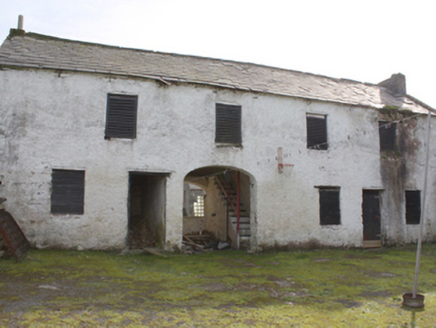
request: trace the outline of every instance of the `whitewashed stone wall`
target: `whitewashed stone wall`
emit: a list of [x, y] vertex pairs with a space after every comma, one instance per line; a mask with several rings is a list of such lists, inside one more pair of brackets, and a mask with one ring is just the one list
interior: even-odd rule
[[[254, 181], [251, 196], [252, 248], [313, 242], [334, 246], [362, 246], [362, 189], [386, 189], [381, 178], [377, 110], [351, 106], [185, 84], [167, 86], [156, 81], [115, 78], [103, 75], [24, 70], [2, 70], [0, 74], [0, 106], [2, 118], [0, 125], [0, 175], [4, 176], [4, 192], [7, 199], [6, 208], [16, 219], [31, 242], [37, 246], [48, 245], [55, 247], [97, 249], [118, 249], [124, 247], [126, 241], [128, 210], [128, 178], [131, 171], [170, 173], [166, 187], [166, 247], [181, 246], [183, 226], [183, 182], [187, 173], [201, 167], [216, 165], [238, 168], [249, 174]], [[83, 215], [52, 215], [50, 211], [51, 169], [85, 169], [85, 210]], [[104, 139], [107, 93], [138, 95], [138, 115], [137, 138], [133, 140]], [[242, 148], [215, 147], [215, 103], [242, 105]], [[382, 230], [388, 242], [411, 242], [417, 239], [417, 226], [405, 226], [404, 203], [382, 203]], [[319, 226], [319, 191], [315, 186], [340, 186], [341, 226]], [[306, 113], [326, 114], [329, 149], [324, 151], [306, 149]], [[415, 163], [409, 165], [404, 187], [422, 190], [424, 161], [425, 117], [419, 117], [415, 137], [421, 141], [415, 153]], [[436, 232], [434, 213], [436, 209], [435, 191], [436, 142], [432, 144], [427, 216], [425, 235], [427, 239], [434, 239]], [[284, 168], [284, 174], [277, 174], [277, 147], [283, 147], [285, 163], [294, 164], [293, 168]], [[432, 140], [436, 140], [436, 127], [432, 133]]]

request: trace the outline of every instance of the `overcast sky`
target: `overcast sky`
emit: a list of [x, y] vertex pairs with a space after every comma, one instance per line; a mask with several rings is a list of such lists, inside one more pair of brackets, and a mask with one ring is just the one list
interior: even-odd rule
[[0, 0], [0, 37], [3, 41], [7, 37], [10, 28], [16, 28], [19, 13], [24, 16], [24, 27], [25, 31], [72, 39], [133, 48], [202, 56], [248, 62], [376, 84], [399, 72], [406, 74], [407, 92], [436, 109], [436, 53], [435, 17], [436, 0], [366, 0], [362, 1], [352, 0], [185, 0]]

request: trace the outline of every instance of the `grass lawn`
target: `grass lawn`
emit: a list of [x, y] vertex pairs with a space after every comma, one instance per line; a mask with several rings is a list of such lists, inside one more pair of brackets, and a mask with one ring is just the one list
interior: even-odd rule
[[0, 327], [88, 327], [111, 326], [136, 327], [242, 327], [246, 326], [311, 327], [436, 327], [436, 245], [424, 245], [421, 260], [419, 291], [425, 295], [425, 310], [409, 310], [401, 307], [402, 293], [411, 291], [413, 284], [416, 246], [370, 250], [354, 249], [326, 249], [250, 254], [240, 251], [217, 251], [194, 255], [170, 255], [166, 258], [143, 254], [121, 256], [116, 253], [107, 252], [32, 250], [23, 262], [18, 263], [12, 258], [0, 258]]

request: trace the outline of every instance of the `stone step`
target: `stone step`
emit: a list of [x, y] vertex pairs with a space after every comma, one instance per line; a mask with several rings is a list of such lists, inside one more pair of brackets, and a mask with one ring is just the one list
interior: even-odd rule
[[[240, 224], [239, 226], [241, 231], [241, 229], [248, 231], [250, 230], [250, 225], [248, 224]], [[232, 224], [235, 230], [236, 230], [237, 225], [238, 224], [234, 223]]]
[[250, 243], [251, 237], [247, 236], [240, 236], [239, 242], [240, 246], [240, 248], [245, 249], [249, 249], [250, 247]]
[[[239, 231], [240, 236], [244, 236], [249, 237], [251, 236], [251, 232], [250, 228], [246, 228], [244, 229], [241, 225]], [[233, 227], [236, 232], [236, 225], [233, 226]]]
[[[228, 217], [233, 220], [233, 219], [236, 220], [237, 216], [236, 212], [233, 209], [229, 204], [228, 211]], [[240, 211], [240, 217], [243, 218], [248, 217], [249, 219], [250, 214], [245, 209], [241, 208]]]
[[[240, 223], [243, 223], [250, 224], [250, 217], [246, 216], [241, 216], [240, 219]], [[237, 217], [235, 216], [230, 216], [230, 218], [231, 222], [236, 224], [237, 220]]]
[[[230, 198], [231, 201], [235, 204], [237, 204], [237, 200], [236, 197], [234, 198]], [[226, 201], [227, 201], [227, 197], [223, 194], [220, 195], [221, 199], [222, 199]], [[242, 202], [240, 199], [240, 204], [242, 204]]]

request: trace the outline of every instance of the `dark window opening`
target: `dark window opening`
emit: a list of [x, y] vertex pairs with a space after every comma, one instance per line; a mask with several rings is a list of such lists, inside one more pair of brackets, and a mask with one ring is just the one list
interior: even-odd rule
[[52, 170], [52, 183], [51, 206], [51, 214], [84, 214], [84, 185], [85, 173], [84, 171], [66, 170]]
[[306, 118], [307, 124], [307, 149], [328, 150], [327, 135], [327, 122], [326, 124], [327, 119], [325, 115], [307, 114]]
[[380, 121], [379, 122], [379, 130], [380, 146], [380, 150], [382, 151], [386, 151], [395, 150], [397, 145], [396, 138], [396, 134], [397, 124], [392, 122]]
[[341, 224], [340, 215], [340, 188], [336, 187], [320, 187], [319, 190], [320, 217], [320, 225], [337, 225]]
[[405, 193], [406, 207], [406, 224], [419, 224], [420, 222], [421, 210], [421, 195], [420, 191], [406, 191]]
[[241, 127], [241, 106], [230, 105], [220, 104], [216, 104], [216, 130], [215, 143], [220, 143], [238, 145], [242, 144]]
[[123, 95], [108, 94], [105, 139], [114, 138], [121, 138], [132, 139], [136, 138], [137, 110], [137, 96]]

